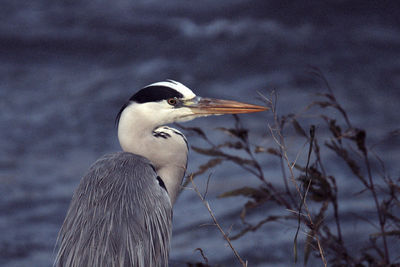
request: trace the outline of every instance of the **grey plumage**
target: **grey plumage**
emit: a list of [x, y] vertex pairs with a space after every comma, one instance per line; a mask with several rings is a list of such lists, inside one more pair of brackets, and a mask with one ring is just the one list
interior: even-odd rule
[[175, 81], [168, 81], [152, 84], [142, 89], [130, 98], [117, 115], [118, 137], [121, 147], [125, 152], [109, 154], [101, 158], [89, 169], [74, 194], [67, 214], [59, 234], [58, 241], [59, 250], [54, 265], [72, 267], [98, 267], [102, 266], [115, 267], [135, 266], [140, 267], [163, 267], [168, 266], [169, 245], [171, 236], [172, 208], [180, 191], [180, 186], [187, 167], [188, 144], [184, 135], [177, 130], [163, 125], [179, 121], [187, 121], [199, 117], [224, 114], [258, 112], [266, 109], [262, 107], [233, 101], [202, 98], [195, 95], [189, 88]]
[[[59, 234], [60, 249], [56, 259], [56, 266], [167, 266], [168, 262], [169, 243], [171, 234], [172, 212], [172, 207], [166, 190], [160, 186], [157, 180], [157, 175], [149, 160], [125, 151], [106, 155], [94, 163], [82, 180], [74, 195], [64, 223]], [[146, 195], [151, 202], [142, 200], [141, 195]]]

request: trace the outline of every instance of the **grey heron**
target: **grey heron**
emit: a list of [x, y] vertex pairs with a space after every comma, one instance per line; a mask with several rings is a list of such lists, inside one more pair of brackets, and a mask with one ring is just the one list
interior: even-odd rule
[[82, 179], [74, 194], [67, 214], [58, 236], [58, 251], [54, 266], [132, 266], [149, 267], [168, 266], [168, 261], [172, 224], [172, 208], [180, 189], [187, 165], [188, 147], [186, 138], [180, 131], [164, 125], [176, 122], [188, 121], [198, 117], [212, 115], [246, 113], [265, 111], [266, 107], [231, 101], [197, 97], [189, 88], [178, 82], [170, 80], [149, 85], [135, 93], [121, 109], [117, 116], [118, 130], [118, 138], [123, 151], [105, 155], [94, 163]]

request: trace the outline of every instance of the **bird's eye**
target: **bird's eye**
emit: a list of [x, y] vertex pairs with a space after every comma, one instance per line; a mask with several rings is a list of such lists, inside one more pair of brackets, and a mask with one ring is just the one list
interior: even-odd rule
[[167, 100], [168, 104], [172, 105], [176, 105], [177, 103], [177, 99], [175, 98], [170, 98]]

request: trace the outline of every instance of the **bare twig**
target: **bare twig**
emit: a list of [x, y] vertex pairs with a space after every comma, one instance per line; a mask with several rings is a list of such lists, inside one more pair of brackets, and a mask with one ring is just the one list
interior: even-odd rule
[[[303, 195], [300, 188], [295, 179], [293, 169], [294, 165], [292, 165], [289, 159], [287, 154], [287, 150], [284, 139], [282, 134], [280, 125], [276, 113], [276, 109], [274, 104], [270, 101], [269, 101], [271, 109], [274, 115], [274, 124], [277, 127], [273, 128], [269, 125], [270, 132], [277, 145], [279, 146], [282, 152], [282, 156], [289, 170], [290, 175], [290, 179], [295, 187], [299, 195], [307, 215], [308, 220], [310, 225], [314, 225], [309, 209], [307, 204], [303, 198]], [[314, 234], [313, 238], [316, 240], [321, 258], [325, 267], [327, 266], [327, 262], [318, 236]], [[297, 258], [297, 249], [296, 243], [295, 244], [294, 250], [295, 254], [295, 261]], [[296, 238], [295, 238], [294, 242], [296, 242]]]
[[378, 201], [378, 197], [377, 196], [376, 191], [372, 177], [372, 174], [368, 156], [366, 149], [364, 153], [366, 168], [367, 166], [367, 170], [369, 182], [369, 188], [373, 196], [374, 201], [376, 206], [377, 213], [383, 240], [384, 252], [384, 256], [385, 264], [388, 264], [390, 259], [389, 256], [389, 252], [387, 244], [387, 240], [385, 232], [385, 219]]
[[195, 251], [199, 251], [201, 256], [203, 259], [206, 265], [209, 265], [209, 263], [208, 259], [205, 254], [203, 250], [200, 248], [196, 248]]
[[189, 178], [193, 186], [193, 188], [207, 209], [209, 213], [215, 224], [232, 250], [235, 256], [238, 260], [242, 266], [247, 267], [247, 260], [246, 262], [242, 259], [237, 251], [233, 246], [230, 239], [225, 233], [221, 226], [218, 222], [208, 202], [203, 197], [203, 196], [198, 189], [198, 188], [194, 182], [192, 176], [189, 176]]
[[[252, 231], [256, 231], [266, 223], [294, 219], [298, 221], [294, 244], [295, 262], [297, 258], [297, 237], [299, 232], [305, 234], [304, 265], [306, 265], [311, 252], [316, 249], [325, 267], [328, 259], [334, 266], [377, 265], [397, 265], [400, 257], [390, 259], [389, 252], [393, 252], [393, 245], [388, 241], [400, 236], [400, 217], [395, 214], [400, 206], [400, 177], [391, 177], [383, 161], [371, 148], [365, 145], [365, 132], [352, 126], [346, 111], [338, 102], [332, 89], [319, 70], [315, 68], [314, 73], [320, 78], [328, 89], [326, 93], [317, 94], [324, 100], [312, 102], [300, 113], [278, 116], [276, 111], [277, 95], [272, 93], [271, 100], [260, 94], [273, 113], [273, 124], [268, 126], [272, 138], [278, 148], [264, 147], [250, 142], [247, 129], [243, 128], [237, 116], [235, 116], [235, 123], [233, 128], [218, 128], [237, 140], [213, 144], [200, 129], [194, 128], [188, 129], [197, 133], [211, 145], [210, 149], [193, 148], [196, 152], [213, 158], [200, 167], [186, 182], [193, 182], [193, 177], [204, 173], [211, 168], [226, 161], [236, 164], [258, 179], [262, 183], [257, 187], [243, 187], [224, 193], [221, 197], [243, 196], [248, 198], [240, 214], [243, 225], [241, 231], [230, 237], [229, 231], [223, 232], [212, 213], [210, 206], [205, 200], [207, 193], [199, 196], [210, 213], [216, 225], [230, 246], [229, 240], [235, 240]], [[369, 233], [370, 241], [365, 245], [360, 247], [359, 254], [352, 253], [346, 248], [340, 225], [339, 200], [338, 188], [341, 184], [324, 166], [321, 155], [325, 156], [323, 148], [333, 151], [350, 169], [351, 175], [360, 181], [360, 188], [350, 189], [360, 193], [371, 192], [375, 207], [377, 219], [366, 220], [357, 213], [351, 218], [367, 221], [376, 228], [376, 233]], [[262, 152], [279, 158], [283, 181], [282, 188], [271, 183], [269, 177], [264, 177], [263, 167], [253, 154]], [[308, 136], [300, 123], [299, 118], [321, 118], [327, 124], [328, 135], [320, 148], [316, 136], [312, 133]], [[275, 204], [286, 209], [291, 214], [266, 216], [254, 224], [245, 218], [251, 209], [259, 208], [266, 203], [270, 206]], [[293, 126], [296, 134], [307, 139], [292, 160], [290, 147], [287, 148], [286, 127], [289, 123]], [[320, 113], [306, 114], [309, 108], [314, 106], [322, 108], [333, 108], [340, 119]], [[373, 153], [382, 170], [378, 171], [384, 184], [379, 183], [376, 179], [375, 163], [369, 152]], [[244, 157], [225, 151], [225, 148], [248, 153]], [[307, 142], [310, 144], [305, 164], [301, 162]], [[335, 219], [336, 230], [324, 220], [331, 216]], [[198, 193], [197, 187], [193, 184], [193, 189]], [[331, 203], [333, 210], [327, 209]], [[315, 212], [315, 207], [319, 207], [319, 211]], [[210, 175], [206, 183], [208, 187]], [[313, 208], [312, 214], [308, 206]]]
[[[301, 213], [303, 204], [306, 204], [307, 193], [308, 193], [312, 182], [312, 178], [310, 177], [309, 176], [309, 164], [313, 147], [314, 138], [315, 134], [315, 127], [313, 124], [310, 129], [310, 141], [308, 154], [307, 161], [305, 169], [305, 177], [308, 181], [308, 184], [306, 189], [302, 197], [302, 200], [299, 206], [299, 214]], [[294, 245], [296, 249], [297, 243], [297, 239], [300, 228], [301, 222], [301, 218], [302, 217], [298, 216], [298, 223], [296, 232], [294, 240]], [[297, 259], [297, 251], [295, 248], [295, 262]]]
[[293, 217], [291, 216], [274, 216], [272, 215], [260, 221], [255, 225], [252, 225], [248, 224], [248, 226], [242, 230], [237, 234], [231, 237], [231, 240], [235, 240], [238, 239], [244, 235], [248, 232], [253, 231], [253, 232], [257, 230], [266, 223], [279, 220], [280, 219], [290, 219]]

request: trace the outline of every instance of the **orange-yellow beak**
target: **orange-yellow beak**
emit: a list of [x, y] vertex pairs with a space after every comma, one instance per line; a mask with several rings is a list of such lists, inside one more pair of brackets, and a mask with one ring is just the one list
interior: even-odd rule
[[224, 100], [207, 98], [195, 97], [194, 99], [188, 100], [183, 103], [183, 106], [191, 109], [195, 114], [202, 115], [214, 115], [231, 114], [248, 113], [259, 112], [264, 111], [270, 109], [266, 107], [229, 100]]

